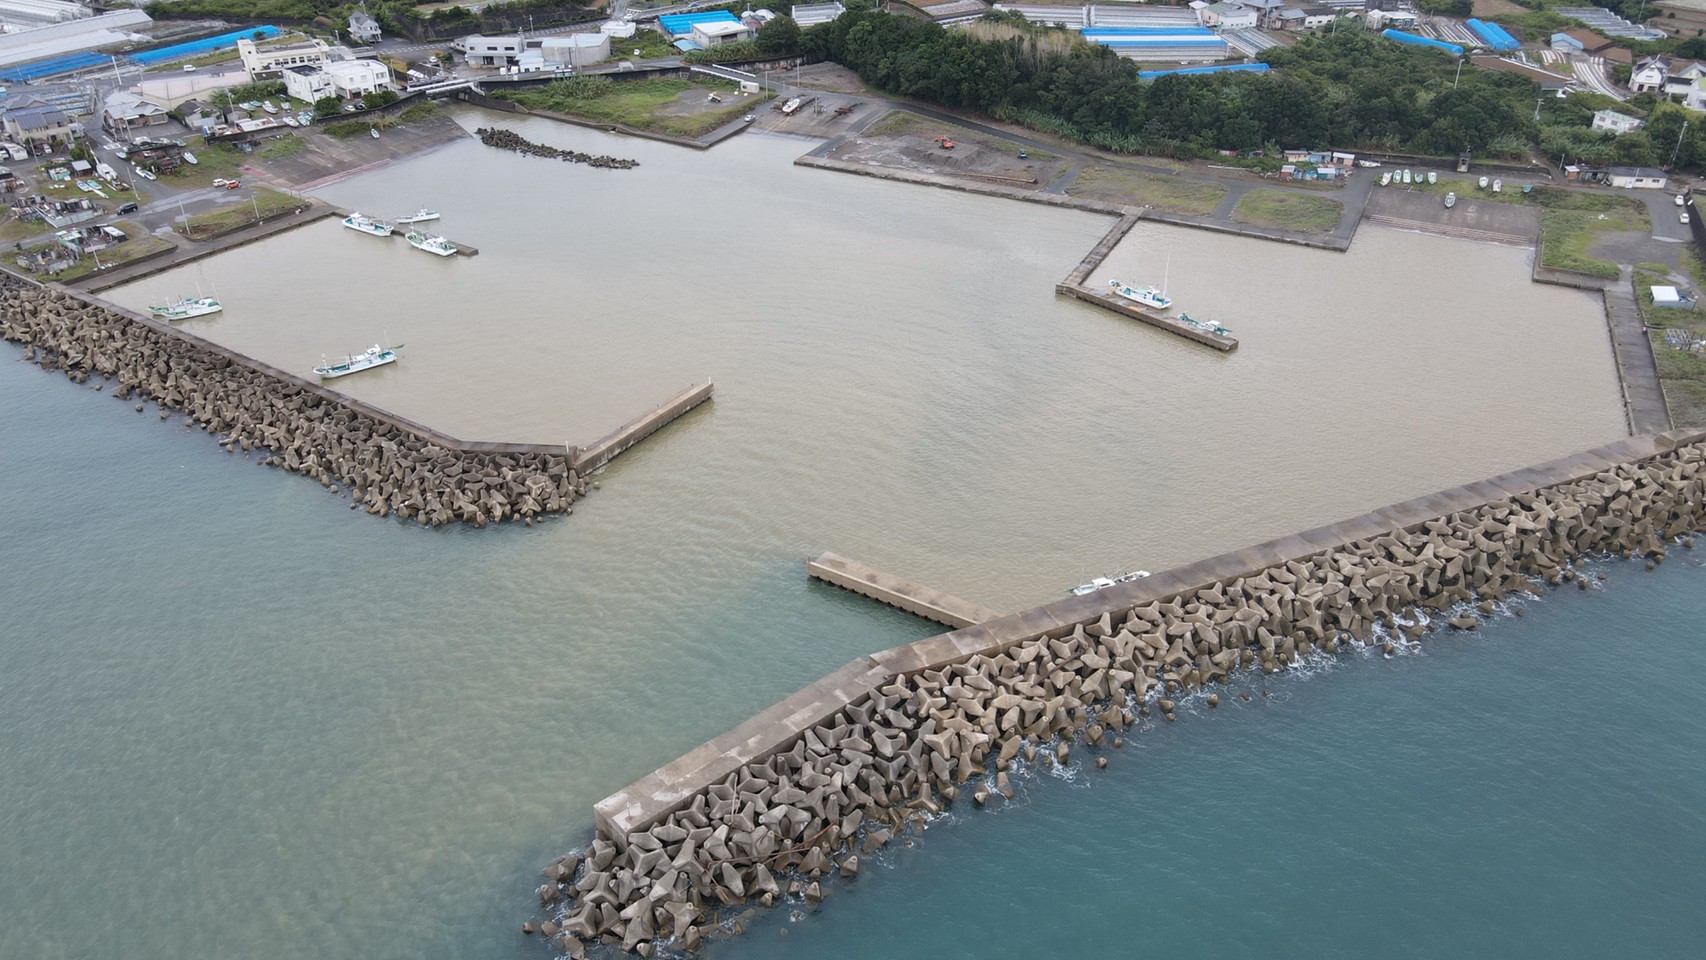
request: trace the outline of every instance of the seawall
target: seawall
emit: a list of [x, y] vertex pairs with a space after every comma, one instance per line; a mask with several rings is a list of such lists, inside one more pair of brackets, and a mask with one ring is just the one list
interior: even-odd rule
[[1143, 715], [1172, 718], [1174, 698], [1219, 682], [1236, 670], [1276, 671], [1316, 652], [1331, 654], [1357, 644], [1414, 642], [1432, 625], [1472, 630], [1503, 596], [1570, 582], [1578, 558], [1608, 553], [1659, 561], [1706, 522], [1706, 433], [1671, 433], [1636, 438], [1410, 501], [1081, 597], [1075, 597], [860, 658], [596, 805], [597, 835], [585, 851], [552, 863], [538, 896], [553, 910], [572, 954], [586, 941], [607, 936], [636, 951], [668, 936], [691, 948], [714, 927], [719, 909], [753, 900], [768, 906], [790, 891], [821, 899], [830, 875], [854, 876], [861, 856], [884, 846], [911, 818], [936, 812], [968, 792], [979, 805], [1012, 794], [1005, 769], [1021, 754], [1067, 760], [1073, 750], [1097, 749]]
[[574, 501], [587, 493], [586, 475], [694, 404], [662, 417], [657, 409], [615, 434], [595, 463], [578, 460], [566, 445], [467, 441], [450, 436], [140, 314], [0, 270], [0, 337], [25, 345], [23, 358], [63, 372], [77, 384], [96, 378], [98, 391], [112, 383], [115, 398], [158, 403], [162, 420], [174, 410], [216, 437], [224, 449], [262, 452], [260, 462], [305, 475], [350, 496], [350, 507], [430, 525], [516, 521], [531, 523], [536, 516], [572, 513]]

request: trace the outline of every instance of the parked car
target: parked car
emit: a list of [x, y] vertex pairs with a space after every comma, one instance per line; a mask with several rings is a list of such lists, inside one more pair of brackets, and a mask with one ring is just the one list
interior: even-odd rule
[[1683, 195], [1679, 194], [1674, 196], [1674, 201], [1676, 206], [1683, 206], [1685, 202]]
[[225, 188], [229, 190], [237, 189], [241, 187], [240, 181], [236, 180], [230, 180], [225, 183]]
[[212, 186], [217, 188], [226, 186], [230, 181], [223, 178], [217, 178], [212, 181]]
[[137, 212], [138, 208], [138, 204], [134, 202], [126, 202], [118, 207], [116, 211], [116, 215], [123, 215]]

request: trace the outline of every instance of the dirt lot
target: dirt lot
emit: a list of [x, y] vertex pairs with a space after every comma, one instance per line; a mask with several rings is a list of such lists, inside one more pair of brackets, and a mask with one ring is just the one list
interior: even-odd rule
[[467, 135], [441, 108], [430, 117], [385, 130], [379, 139], [364, 135], [340, 139], [318, 131], [297, 134], [306, 145], [304, 149], [286, 156], [263, 160], [259, 149], [242, 160], [244, 172], [284, 187], [300, 188], [382, 162], [404, 159]]
[[[1047, 185], [1070, 167], [1069, 160], [1032, 149], [1024, 159], [1019, 158], [1019, 144], [894, 110], [860, 134], [847, 140], [828, 155], [833, 159], [879, 167], [906, 169], [947, 176], [955, 175], [1016, 186]], [[945, 137], [955, 145], [945, 150], [938, 139]]]
[[1472, 11], [1474, 16], [1478, 18], [1496, 17], [1508, 14], [1519, 14], [1529, 12], [1526, 8], [1510, 0], [1473, 0]]
[[807, 89], [855, 95], [867, 94], [872, 92], [859, 78], [855, 72], [839, 64], [826, 62], [801, 67], [799, 71], [775, 71], [771, 78], [777, 81]]
[[1068, 194], [1075, 197], [1136, 206], [1146, 206], [1176, 214], [1202, 216], [1213, 212], [1227, 193], [1227, 188], [1217, 183], [1201, 181], [1185, 177], [1145, 173], [1112, 164], [1093, 164], [1088, 166], [1065, 188]]

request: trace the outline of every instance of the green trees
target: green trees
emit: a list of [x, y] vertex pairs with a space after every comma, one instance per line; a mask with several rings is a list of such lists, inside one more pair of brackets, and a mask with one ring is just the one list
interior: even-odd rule
[[791, 16], [777, 16], [759, 28], [754, 39], [759, 52], [769, 55], [787, 55], [795, 53], [800, 46], [801, 31], [796, 21]]
[[337, 96], [328, 96], [316, 100], [313, 106], [315, 116], [322, 119], [339, 115], [342, 111], [342, 102]]

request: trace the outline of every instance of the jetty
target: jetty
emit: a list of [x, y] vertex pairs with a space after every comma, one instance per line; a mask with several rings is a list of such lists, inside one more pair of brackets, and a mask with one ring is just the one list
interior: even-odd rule
[[586, 446], [572, 446], [568, 448], [569, 461], [583, 474], [599, 468], [623, 452], [711, 398], [714, 386], [711, 381], [687, 388], [627, 424]]
[[954, 628], [966, 627], [999, 618], [999, 613], [929, 587], [914, 583], [826, 551], [815, 558], [806, 560], [807, 573], [813, 578], [870, 598], [920, 617]]
[[1575, 564], [1603, 554], [1645, 559], [1650, 570], [1706, 526], [1706, 432], [1674, 431], [1629, 439], [1159, 573], [861, 657], [596, 804], [597, 834], [583, 850], [553, 862], [537, 897], [553, 907], [567, 952], [604, 937], [643, 954], [659, 939], [676, 938], [689, 949], [718, 932], [722, 909], [776, 901], [784, 884], [812, 901], [909, 827], [965, 796], [978, 806], [1015, 798], [1008, 771], [1017, 760], [1066, 764], [1086, 750], [1100, 768], [1140, 718], [1174, 720], [1179, 698], [1194, 694], [1210, 709], [1220, 701], [1210, 690], [1240, 672], [1275, 673], [1308, 657], [1423, 641], [1431, 629], [1474, 630], [1504, 597], [1586, 583]]
[[1141, 209], [1124, 213], [1080, 262], [1055, 288], [1058, 295], [1070, 296], [1227, 353], [1237, 348], [1239, 340], [1226, 334], [1218, 333], [1211, 327], [1144, 308], [1133, 302], [1086, 286], [1085, 282], [1145, 214]]

